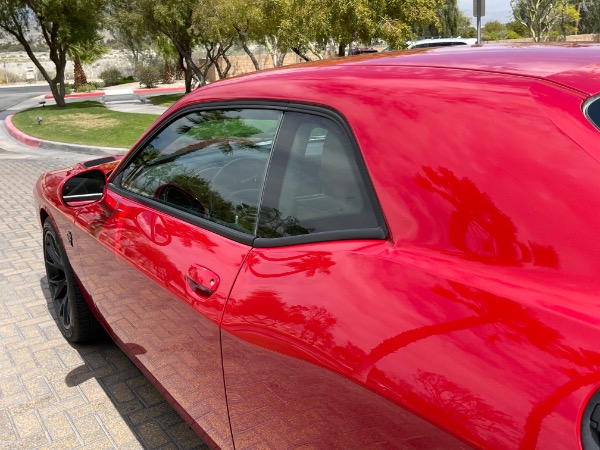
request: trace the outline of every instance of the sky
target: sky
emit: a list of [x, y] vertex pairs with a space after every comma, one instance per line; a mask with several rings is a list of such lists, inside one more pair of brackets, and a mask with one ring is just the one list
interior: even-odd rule
[[[506, 23], [513, 20], [512, 13], [509, 0], [485, 0], [485, 11], [486, 15], [482, 17], [482, 24], [485, 24], [486, 22], [496, 20], [502, 23]], [[470, 17], [472, 17], [472, 23], [474, 27], [476, 24], [476, 20], [473, 16], [473, 0], [458, 0], [458, 6], [460, 10], [464, 12]]]

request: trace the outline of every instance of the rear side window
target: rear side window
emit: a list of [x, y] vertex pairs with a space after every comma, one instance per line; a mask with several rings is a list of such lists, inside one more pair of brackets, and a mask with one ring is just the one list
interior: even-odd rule
[[596, 98], [586, 105], [584, 111], [589, 120], [600, 130], [600, 97], [596, 97]]
[[[342, 232], [352, 230], [373, 229], [380, 226], [358, 165], [351, 142], [337, 123], [328, 118], [300, 112], [287, 112], [284, 117], [267, 176], [267, 185], [261, 206], [257, 234], [258, 238], [278, 238], [328, 232]], [[279, 188], [269, 189], [271, 185]]]

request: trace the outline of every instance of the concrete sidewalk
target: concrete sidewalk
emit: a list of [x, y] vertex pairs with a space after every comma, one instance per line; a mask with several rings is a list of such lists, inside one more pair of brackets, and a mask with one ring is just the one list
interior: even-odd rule
[[[54, 311], [44, 268], [40, 223], [32, 203], [32, 190], [40, 174], [94, 158], [91, 153], [27, 147], [14, 140], [7, 132], [4, 121], [0, 121], [0, 449], [60, 450], [64, 449], [203, 450], [209, 449], [111, 339], [105, 339], [90, 345], [71, 345], [62, 337], [54, 320]], [[37, 98], [11, 108], [13, 114], [22, 107], [37, 106]]]
[[[97, 90], [89, 92], [73, 93], [65, 95], [65, 99], [82, 98], [89, 98], [102, 97], [113, 92], [121, 90], [130, 90], [135, 94], [147, 96], [185, 92], [185, 87], [183, 81], [178, 81], [170, 84], [162, 84], [161, 87], [149, 88], [144, 88], [140, 87], [139, 83], [135, 82], [101, 88]], [[44, 99], [53, 99], [52, 94], [46, 94]]]
[[23, 148], [6, 149], [3, 140], [0, 152], [0, 449], [56, 450], [71, 449], [189, 450], [208, 448], [119, 348], [109, 338], [90, 345], [70, 345], [62, 336], [53, 318], [54, 312], [44, 268], [41, 229], [31, 200], [34, 183], [42, 172], [68, 166], [91, 157], [73, 153]]
[[[34, 108], [43, 108], [39, 101], [45, 101], [45, 105], [55, 105], [54, 100], [47, 100], [44, 94], [25, 101], [6, 110], [0, 118], [5, 120], [0, 122], [0, 136], [9, 136], [16, 141], [34, 148], [63, 151], [96, 155], [117, 154], [123, 154], [130, 149], [62, 143], [35, 138], [20, 131], [12, 124], [12, 116], [22, 110]], [[165, 112], [167, 108], [150, 104], [142, 94], [135, 94], [135, 90], [128, 88], [115, 89], [108, 95], [109, 101], [104, 101], [105, 106], [111, 110], [127, 113], [148, 114], [160, 115]], [[90, 97], [81, 96], [68, 98], [68, 102], [88, 100], [99, 100], [107, 97]], [[118, 96], [124, 97], [131, 96], [137, 97], [119, 101]], [[110, 101], [112, 96], [115, 101]]]

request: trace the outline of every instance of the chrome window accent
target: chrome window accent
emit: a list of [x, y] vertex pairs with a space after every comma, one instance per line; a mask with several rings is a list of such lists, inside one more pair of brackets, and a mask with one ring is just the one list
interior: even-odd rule
[[584, 103], [583, 108], [583, 112], [586, 118], [600, 131], [600, 95], [596, 95], [588, 99]]

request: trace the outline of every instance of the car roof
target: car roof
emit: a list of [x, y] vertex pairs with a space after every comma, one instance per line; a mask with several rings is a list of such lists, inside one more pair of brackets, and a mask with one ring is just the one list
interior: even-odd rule
[[250, 93], [249, 98], [257, 98], [251, 92], [249, 84], [278, 83], [293, 83], [298, 76], [331, 81], [335, 76], [343, 76], [345, 70], [352, 72], [352, 68], [374, 66], [391, 66], [409, 68], [413, 67], [439, 69], [489, 72], [545, 79], [566, 86], [587, 96], [600, 93], [600, 44], [534, 45], [509, 45], [458, 46], [374, 53], [304, 63], [256, 72], [218, 81], [200, 89], [186, 98], [185, 104], [211, 98], [215, 99], [221, 95], [225, 98], [232, 98], [237, 94]]
[[386, 57], [363, 60], [359, 64], [370, 65], [417, 66], [419, 67], [445, 68], [482, 71], [542, 78], [571, 87], [590, 95], [600, 92], [600, 45], [592, 44], [543, 45], [500, 45], [494, 45], [447, 47], [405, 52], [392, 52]]

